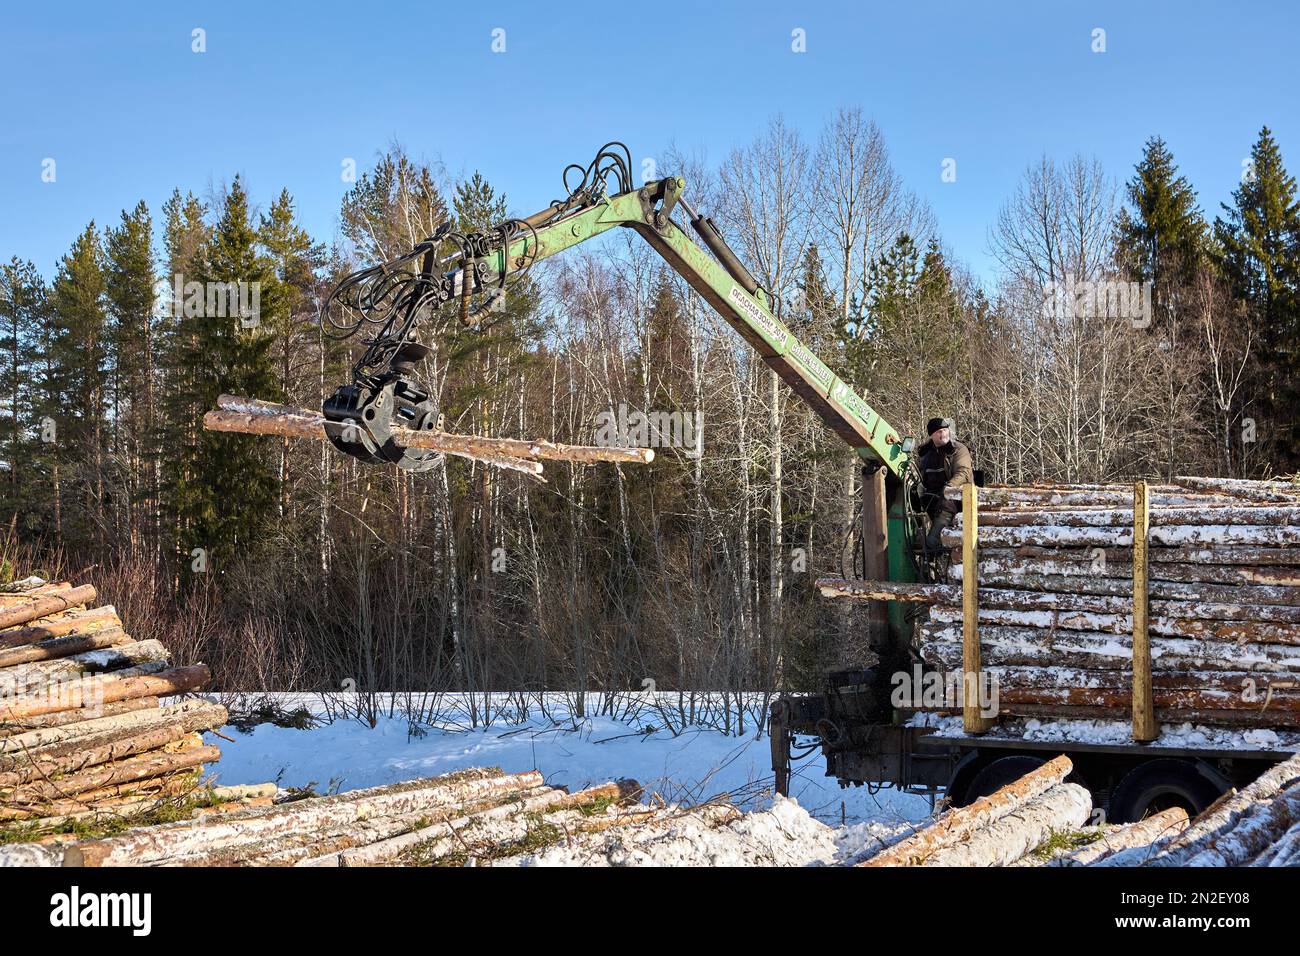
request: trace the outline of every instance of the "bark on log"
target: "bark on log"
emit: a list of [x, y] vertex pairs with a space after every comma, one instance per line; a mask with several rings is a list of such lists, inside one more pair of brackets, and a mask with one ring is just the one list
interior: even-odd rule
[[185, 708], [169, 708], [168, 712], [158, 711], [161, 719], [139, 727], [119, 727], [88, 737], [64, 741], [41, 749], [0, 757], [0, 788], [16, 786], [71, 773], [163, 748], [192, 734], [222, 725], [226, 717], [225, 708], [214, 704], [201, 703], [197, 706]]
[[[543, 440], [530, 440], [461, 435], [438, 431], [415, 431], [398, 427], [393, 429], [394, 438], [404, 447], [429, 449], [473, 456], [498, 456], [513, 459], [535, 459], [590, 463], [610, 461], [639, 464], [653, 462], [655, 455], [653, 449], [641, 448], [566, 445]], [[287, 414], [324, 422], [322, 414], [275, 405], [260, 400], [222, 394], [217, 401], [220, 409], [272, 419]]]
[[0, 670], [0, 694], [22, 693], [25, 689], [36, 688], [56, 680], [67, 680], [75, 676], [138, 668], [142, 664], [168, 661], [167, 651], [158, 640], [140, 642], [129, 642], [108, 648], [89, 650], [65, 657], [16, 665]]
[[119, 627], [107, 627], [89, 633], [50, 639], [26, 646], [0, 650], [0, 668], [7, 668], [22, 664], [57, 659], [114, 646], [131, 643], [134, 639]]
[[99, 704], [136, 697], [173, 695], [196, 689], [210, 678], [210, 670], [202, 664], [164, 670], [150, 675], [123, 677], [111, 674], [86, 678], [51, 688], [49, 693], [31, 695], [0, 703], [0, 721], [8, 722], [66, 710], [81, 710], [89, 717], [100, 716], [94, 712]]
[[[1036, 628], [990, 627], [982, 631], [981, 638], [987, 666], [1076, 666], [1091, 669], [1123, 669], [1131, 659], [1131, 639], [1126, 635], [1111, 635], [1078, 631], [1048, 631]], [[1241, 644], [1170, 637], [1152, 638], [1153, 661], [1158, 670], [1214, 671], [1237, 670], [1279, 675], [1300, 673], [1300, 648], [1287, 645], [1251, 643]], [[920, 651], [924, 659], [936, 665], [959, 666], [960, 656], [954, 658], [955, 647], [960, 647], [962, 633], [956, 627], [925, 623], [920, 630], [922, 641]]]
[[[47, 729], [85, 723], [88, 719], [87, 714], [81, 711], [63, 711], [24, 719], [20, 721], [0, 723], [0, 741], [35, 730]], [[108, 717], [137, 711], [158, 709], [159, 705], [158, 697], [146, 696], [145, 697], [122, 700], [104, 704], [98, 711], [99, 716]]]
[[221, 755], [219, 748], [212, 746], [201, 746], [178, 753], [147, 753], [118, 760], [110, 764], [67, 774], [54, 780], [44, 779], [34, 780], [10, 787], [0, 787], [0, 801], [11, 803], [36, 803], [72, 797], [85, 792], [158, 777], [219, 760]]
[[1257, 802], [1270, 799], [1300, 783], [1300, 754], [1271, 768], [1242, 790], [1226, 795], [1197, 817], [1185, 831], [1172, 841], [1148, 863], [1154, 866], [1182, 866], [1208, 846], [1208, 842], [1230, 831]]
[[[1028, 569], [1012, 571], [994, 569], [982, 561], [979, 571], [981, 585], [991, 588], [1005, 588], [1054, 593], [1105, 595], [1123, 597], [1131, 594], [1131, 566], [1126, 564], [1107, 564], [1105, 568], [1106, 578], [1089, 574], [1054, 574]], [[1159, 566], [1151, 566], [1153, 576], [1148, 579], [1149, 596], [1155, 600], [1200, 601], [1223, 604], [1264, 605], [1300, 608], [1300, 587], [1271, 585], [1227, 584], [1180, 582], [1156, 579]], [[963, 567], [959, 563], [949, 566], [949, 581], [960, 582]]]
[[266, 838], [304, 828], [336, 827], [368, 817], [414, 813], [541, 785], [541, 775], [535, 772], [515, 775], [490, 775], [486, 770], [450, 774], [439, 778], [410, 782], [230, 814], [223, 819], [198, 825], [171, 825], [69, 847], [66, 862], [70, 865], [136, 865], [258, 838]]
[[1246, 865], [1253, 867], [1293, 867], [1300, 866], [1300, 823], [1294, 825], [1271, 846]]
[[74, 634], [88, 634], [110, 627], [121, 628], [121, 622], [113, 606], [108, 605], [90, 609], [69, 611], [44, 618], [35, 623], [0, 631], [0, 648], [11, 648], [32, 644], [52, 638]]
[[[1234, 525], [1258, 525], [1293, 524], [1300, 520], [1300, 502], [1293, 506], [1240, 504], [1231, 506], [1207, 507], [1161, 507], [1154, 504], [1150, 511], [1152, 526], [1204, 525], [1209, 524]], [[980, 527], [1036, 527], [1047, 526], [1112, 528], [1133, 526], [1133, 510], [1104, 507], [1063, 510], [1032, 509], [1011, 511], [997, 510], [981, 511], [979, 517]], [[957, 529], [961, 524], [959, 519], [953, 525]]]
[[1159, 812], [1141, 821], [1120, 826], [1108, 831], [1092, 843], [1053, 861], [1048, 865], [1057, 866], [1081, 866], [1090, 865], [1123, 850], [1150, 847], [1158, 841], [1170, 839], [1185, 830], [1189, 823], [1187, 812], [1182, 807], [1174, 807]]
[[[1165, 565], [1206, 565], [1225, 566], [1229, 569], [1245, 568], [1258, 571], [1276, 567], [1275, 578], [1266, 577], [1242, 579], [1244, 583], [1296, 583], [1295, 579], [1300, 573], [1300, 552], [1297, 548], [1248, 545], [1226, 545], [1211, 547], [1197, 545], [1160, 546], [1149, 550], [1149, 562], [1163, 566], [1158, 571], [1163, 575], [1173, 572]], [[1097, 573], [1095, 567], [1099, 555], [1104, 557], [1107, 567], [1114, 565], [1131, 565], [1132, 548], [1127, 546], [1102, 548], [1051, 544], [1010, 547], [989, 547], [981, 551], [981, 566], [985, 560], [1031, 559], [1033, 563], [1025, 567], [1039, 566], [1048, 561], [1074, 563], [1073, 569], [1055, 573]], [[1206, 569], [1199, 573], [1215, 573]]]
[[865, 601], [902, 601], [924, 603], [938, 602], [953, 603], [961, 600], [960, 588], [946, 585], [904, 583], [885, 581], [861, 581], [842, 578], [827, 577], [817, 579], [816, 584], [823, 597]]
[[[1107, 615], [1128, 615], [1132, 605], [1132, 597], [1081, 594], [1068, 591], [1051, 592], [1014, 588], [980, 587], [980, 604], [981, 608], [1033, 611], [1039, 610], [1080, 612]], [[1210, 621], [1252, 621], [1295, 625], [1300, 624], [1300, 607], [1277, 605], [1254, 606], [1236, 603], [1224, 603], [1154, 599], [1149, 601], [1151, 613], [1165, 618]], [[953, 599], [955, 588], [943, 585], [911, 585], [927, 588], [928, 600], [955, 611], [959, 603]], [[843, 589], [868, 599], [863, 589]]]
[[559, 791], [525, 798], [517, 803], [503, 805], [473, 814], [468, 814], [427, 829], [403, 834], [366, 846], [345, 850], [337, 854], [337, 866], [374, 866], [394, 860], [404, 853], [423, 845], [444, 846], [463, 846], [462, 839], [474, 845], [473, 834], [463, 835], [459, 831], [501, 818], [585, 806], [603, 799], [622, 800], [640, 789], [633, 781], [619, 781], [570, 794]]
[[[564, 445], [543, 441], [459, 435], [429, 430], [421, 431], [393, 428], [394, 439], [403, 447], [424, 449], [473, 459], [535, 475], [543, 473], [539, 459], [589, 464], [599, 462], [648, 463], [654, 459], [653, 449], [645, 448]], [[203, 426], [208, 430], [322, 440], [327, 438], [322, 418], [313, 419], [290, 416], [275, 417], [220, 410], [205, 413]]]
[[[213, 431], [321, 440], [327, 440], [322, 418], [304, 418], [288, 415], [273, 417], [265, 415], [218, 410], [206, 412], [203, 421], [204, 428]], [[543, 469], [539, 462], [514, 457], [486, 449], [471, 451], [464, 442], [451, 440], [435, 441], [424, 436], [443, 435], [435, 432], [415, 432], [394, 427], [394, 437], [405, 447], [416, 447], [467, 458], [498, 467], [523, 473], [536, 478], [541, 476]], [[448, 436], [448, 439], [467, 439], [472, 436]]]
[[[1167, 636], [1250, 643], [1254, 642], [1293, 645], [1300, 645], [1300, 625], [1253, 622], [1224, 622], [1155, 616], [1148, 621], [1149, 633]], [[1058, 630], [1089, 631], [1122, 635], [1131, 634], [1131, 615], [1049, 610], [1026, 611], [981, 607], [978, 613], [978, 621], [983, 625], [1043, 628], [1050, 633]], [[945, 606], [936, 606], [931, 609], [931, 620], [937, 623], [959, 623], [963, 620], [961, 611]]]
[[58, 613], [93, 601], [97, 593], [94, 587], [89, 584], [57, 591], [41, 594], [14, 605], [0, 608], [0, 629], [20, 626], [49, 615]]
[[19, 867], [56, 867], [62, 864], [62, 850], [57, 847], [48, 847], [33, 843], [0, 845], [0, 868]]
[[976, 832], [996, 822], [1026, 803], [1060, 784], [1073, 769], [1068, 757], [1061, 755], [988, 796], [982, 797], [965, 807], [950, 810], [933, 823], [876, 854], [858, 865], [868, 867], [921, 865], [934, 854], [967, 839]]
[[[1194, 724], [1228, 728], [1254, 729], [1263, 728], [1272, 730], [1300, 728], [1300, 713], [1273, 709], [1261, 716], [1258, 711], [1239, 710], [1194, 709], [1182, 707], [1158, 708], [1157, 717], [1159, 722], [1165, 725]], [[1045, 721], [1068, 719], [1129, 722], [1131, 718], [1131, 703], [1126, 700], [1112, 707], [1092, 706], [1071, 706], [1057, 702], [1039, 705], [1020, 702], [999, 702], [999, 717], [1041, 718]], [[944, 713], [936, 709], [933, 713]]]
[[1275, 481], [1259, 481], [1244, 479], [1210, 478], [1191, 476], [1177, 476], [1174, 481], [1177, 486], [1196, 491], [1208, 491], [1218, 493], [1227, 493], [1237, 497], [1258, 501], [1277, 502], [1300, 502], [1300, 487], [1289, 482]]
[[1209, 837], [1199, 845], [1201, 849], [1187, 861], [1186, 866], [1208, 866], [1225, 867], [1246, 865], [1281, 839], [1290, 828], [1300, 824], [1300, 785], [1296, 785], [1272, 798], [1247, 809], [1233, 827], [1225, 833]]
[[544, 785], [523, 790], [499, 791], [475, 802], [386, 816], [368, 816], [333, 827], [297, 829], [169, 857], [154, 864], [166, 866], [276, 866], [303, 865], [302, 861], [319, 856], [332, 856], [343, 850], [380, 841], [390, 837], [432, 826], [467, 812], [482, 810], [542, 793], [563, 792]]
[[1093, 808], [1091, 793], [1076, 784], [1060, 783], [972, 835], [960, 844], [943, 848], [926, 859], [923, 866], [1006, 866], [1022, 858], [1049, 840], [1055, 832], [1077, 830], [1088, 820]]
[[188, 700], [162, 707], [157, 706], [157, 699], [153, 698], [155, 706], [101, 716], [55, 727], [37, 728], [0, 741], [0, 769], [9, 769], [14, 761], [28, 757], [75, 749], [117, 733], [130, 735], [147, 731], [174, 722], [185, 722], [193, 720], [224, 720], [228, 716], [223, 706], [200, 699]]
[[[1240, 546], [1293, 547], [1300, 544], [1300, 525], [1265, 526], [1220, 524], [1153, 526], [1149, 531], [1149, 540], [1154, 550], [1159, 547]], [[979, 531], [980, 548], [1019, 548], [1028, 547], [1051, 548], [1130, 548], [1133, 540], [1132, 529], [1049, 526], [1032, 527], [990, 527]], [[950, 528], [943, 532], [941, 540], [945, 547], [958, 547], [961, 542], [961, 532]]]

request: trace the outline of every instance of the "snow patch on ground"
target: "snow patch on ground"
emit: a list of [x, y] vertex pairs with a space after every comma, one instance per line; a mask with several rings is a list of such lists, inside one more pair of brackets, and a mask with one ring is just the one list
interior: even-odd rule
[[[739, 737], [696, 726], [675, 735], [645, 714], [622, 719], [606, 716], [572, 718], [561, 701], [548, 702], [548, 717], [536, 713], [489, 727], [469, 728], [461, 718], [413, 720], [401, 715], [378, 716], [374, 728], [361, 719], [336, 719], [306, 730], [261, 723], [246, 731], [230, 725], [221, 730], [233, 743], [208, 734], [204, 741], [221, 746], [222, 759], [210, 768], [218, 786], [275, 782], [286, 788], [313, 785], [320, 792], [357, 789], [442, 774], [474, 766], [497, 766], [510, 773], [539, 769], [547, 783], [575, 790], [629, 777], [669, 803], [692, 805], [722, 798], [745, 810], [771, 810], [770, 740], [751, 731]], [[835, 779], [826, 777], [824, 758], [818, 753], [796, 763], [790, 791], [802, 813], [831, 826], [871, 823], [878, 829], [860, 834], [860, 845], [897, 830], [907, 831], [931, 814], [930, 798], [886, 788], [871, 794], [867, 788], [841, 789]], [[279, 704], [289, 710], [301, 704], [318, 716], [331, 709], [318, 695], [275, 695]], [[793, 826], [793, 821], [779, 815], [778, 821]]]

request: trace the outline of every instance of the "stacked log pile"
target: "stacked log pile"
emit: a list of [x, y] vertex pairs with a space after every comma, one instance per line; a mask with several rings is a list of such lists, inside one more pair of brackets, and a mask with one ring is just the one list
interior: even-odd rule
[[0, 826], [53, 826], [73, 820], [127, 814], [192, 789], [205, 764], [219, 759], [218, 748], [204, 745], [201, 732], [224, 725], [226, 709], [203, 700], [184, 700], [165, 704], [159, 699], [195, 690], [210, 677], [206, 666], [171, 667], [166, 649], [156, 641], [136, 641], [127, 633], [113, 606], [95, 606], [95, 587], [30, 579], [0, 594]]
[[136, 828], [115, 836], [57, 846], [20, 845], [0, 848], [0, 864], [91, 866], [291, 866], [457, 865], [503, 857], [549, 839], [592, 833], [614, 827], [647, 825], [664, 815], [661, 809], [625, 803], [641, 793], [633, 781], [620, 781], [573, 792], [545, 785], [538, 771], [508, 775], [495, 768], [475, 768], [432, 778], [219, 813], [206, 813], [180, 823]]
[[1061, 755], [1003, 788], [964, 807], [948, 811], [913, 834], [879, 852], [859, 865], [870, 867], [893, 866], [1300, 866], [1300, 758], [1300, 754], [1268, 770], [1242, 792], [1230, 791], [1190, 822], [1184, 810], [1172, 807], [1130, 825], [1099, 827], [1085, 825], [1092, 812], [1092, 799], [1084, 789], [1064, 781], [1073, 768], [1068, 758]]
[[[1147, 630], [1151, 659], [1152, 700], [1158, 720], [1232, 727], [1300, 728], [1300, 487], [1286, 483], [1180, 479], [1175, 484], [1151, 485], [1147, 561]], [[1132, 487], [1074, 485], [981, 488], [978, 515], [978, 636], [984, 680], [996, 683], [999, 716], [1129, 719], [1132, 712], [1134, 503]], [[863, 600], [910, 600], [931, 604], [929, 619], [919, 626], [919, 653], [926, 663], [949, 674], [963, 670], [963, 568], [958, 551], [950, 568], [951, 585], [914, 585], [825, 579], [819, 582], [825, 595]], [[942, 537], [946, 546], [961, 547], [961, 520]]]
[[1240, 791], [1229, 791], [1182, 830], [1148, 846], [1128, 849], [1099, 861], [1102, 866], [1249, 866], [1300, 867], [1300, 754], [1275, 766]]

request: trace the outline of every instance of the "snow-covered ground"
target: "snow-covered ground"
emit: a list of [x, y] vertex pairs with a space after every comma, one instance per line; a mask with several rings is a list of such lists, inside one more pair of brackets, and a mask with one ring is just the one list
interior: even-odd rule
[[[509, 773], [538, 769], [550, 784], [563, 784], [572, 790], [629, 777], [669, 802], [695, 803], [724, 795], [743, 809], [771, 808], [770, 740], [749, 730], [741, 737], [702, 727], [689, 727], [674, 736], [651, 708], [634, 709], [621, 719], [600, 715], [574, 720], [567, 702], [559, 695], [546, 699], [546, 717], [533, 708], [521, 719], [509, 712], [489, 727], [470, 728], [464, 703], [448, 696], [438, 699], [437, 715], [414, 722], [400, 712], [378, 717], [373, 729], [366, 720], [345, 717], [329, 720], [327, 714], [354, 710], [346, 695], [273, 695], [281, 709], [306, 708], [323, 721], [310, 729], [295, 729], [262, 722], [246, 732], [230, 725], [222, 731], [233, 743], [208, 734], [207, 742], [219, 745], [224, 756], [211, 770], [220, 786], [275, 781], [286, 788], [313, 785], [319, 791], [354, 789], [436, 775], [472, 766], [498, 766]], [[872, 795], [866, 788], [841, 789], [835, 779], [826, 777], [824, 760], [817, 754], [796, 763], [790, 795], [816, 819], [833, 826], [851, 825], [858, 842], [909, 829], [931, 813], [930, 799], [885, 788]]]

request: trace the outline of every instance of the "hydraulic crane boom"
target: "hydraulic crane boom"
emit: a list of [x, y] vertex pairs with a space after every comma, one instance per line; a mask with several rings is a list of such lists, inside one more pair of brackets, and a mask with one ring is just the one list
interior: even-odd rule
[[[509, 220], [488, 233], [457, 234], [446, 227], [403, 257], [347, 277], [329, 300], [362, 316], [355, 324], [334, 325], [351, 335], [365, 322], [382, 326], [354, 371], [354, 384], [342, 387], [323, 407], [333, 442], [342, 450], [369, 461], [390, 461], [414, 471], [433, 464], [430, 455], [398, 449], [388, 433], [392, 425], [420, 428], [434, 426], [427, 392], [411, 379], [415, 362], [430, 352], [415, 336], [419, 314], [455, 302], [466, 321], [489, 314], [492, 306], [480, 300], [501, 295], [509, 278], [535, 263], [619, 226], [633, 229], [750, 343], [766, 362], [867, 463], [878, 463], [901, 479], [909, 459], [900, 435], [863, 399], [774, 316], [770, 296], [743, 266], [710, 220], [693, 210], [684, 198], [685, 180], [673, 176], [631, 189], [630, 158], [619, 144], [608, 144], [585, 170], [583, 180], [567, 198], [524, 220]], [[672, 217], [680, 206], [706, 248], [693, 241]], [[620, 189], [610, 196], [609, 179], [616, 179]], [[408, 268], [419, 258], [418, 272]]]
[[[587, 167], [572, 165], [564, 171], [567, 196], [526, 219], [508, 219], [486, 232], [460, 233], [447, 223], [405, 255], [346, 277], [334, 290], [321, 312], [322, 327], [345, 339], [368, 325], [376, 329], [353, 369], [353, 382], [340, 387], [323, 405], [326, 433], [337, 448], [364, 461], [390, 463], [417, 472], [435, 466], [439, 454], [399, 445], [392, 428], [434, 429], [439, 416], [429, 394], [414, 376], [416, 364], [433, 351], [419, 339], [419, 325], [441, 309], [458, 309], [460, 321], [473, 328], [486, 328], [510, 283], [537, 262], [620, 226], [636, 231], [758, 352], [766, 363], [863, 459], [863, 493], [860, 547], [863, 576], [872, 580], [914, 581], [915, 567], [907, 546], [916, 533], [908, 508], [911, 441], [906, 441], [860, 396], [815, 355], [775, 316], [771, 298], [743, 265], [712, 222], [692, 208], [683, 196], [685, 180], [673, 176], [633, 188], [630, 155], [623, 145], [610, 142]], [[888, 627], [897, 648], [906, 648], [911, 630], [897, 602], [888, 608]], [[703, 245], [697, 244], [673, 219], [679, 206]], [[885, 612], [877, 604], [872, 617], [883, 625]], [[581, 182], [569, 188], [569, 173], [582, 173]]]

